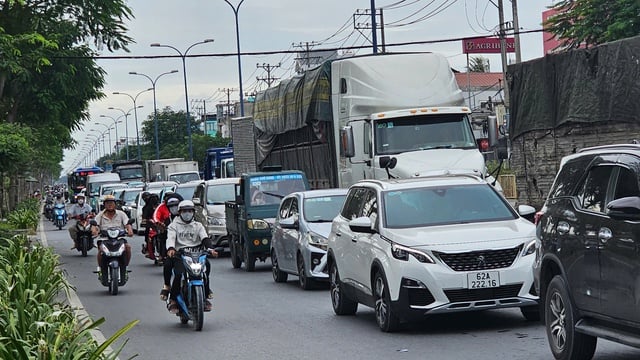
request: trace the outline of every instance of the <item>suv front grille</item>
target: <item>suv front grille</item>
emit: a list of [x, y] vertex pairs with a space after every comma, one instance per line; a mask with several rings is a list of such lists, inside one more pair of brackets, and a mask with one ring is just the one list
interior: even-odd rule
[[509, 267], [514, 261], [519, 252], [521, 247], [519, 246], [515, 248], [498, 250], [487, 250], [462, 253], [453, 253], [453, 254], [438, 252], [433, 252], [454, 271], [474, 271], [504, 268]]
[[505, 298], [516, 297], [520, 291], [522, 283], [517, 284], [511, 284], [493, 288], [477, 289], [463, 289], [443, 290], [450, 302], [460, 302], [477, 301], [497, 299]]

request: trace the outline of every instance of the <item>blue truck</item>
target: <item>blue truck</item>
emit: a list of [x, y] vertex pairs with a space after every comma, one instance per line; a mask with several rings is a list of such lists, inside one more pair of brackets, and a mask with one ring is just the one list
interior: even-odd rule
[[203, 176], [204, 180], [207, 180], [219, 178], [235, 177], [235, 172], [233, 156], [234, 156], [232, 145], [225, 147], [217, 147], [208, 149], [205, 156]]

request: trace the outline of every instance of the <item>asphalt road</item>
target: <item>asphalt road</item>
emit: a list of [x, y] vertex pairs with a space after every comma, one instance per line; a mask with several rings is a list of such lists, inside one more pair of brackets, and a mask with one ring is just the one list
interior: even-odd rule
[[[336, 317], [332, 310], [328, 287], [305, 292], [297, 287], [297, 278], [291, 275], [287, 283], [277, 284], [271, 279], [270, 262], [257, 264], [254, 274], [233, 268], [228, 257], [212, 260], [212, 282], [215, 296], [213, 312], [205, 313], [205, 323], [202, 332], [194, 332], [191, 324], [181, 325], [178, 318], [168, 312], [159, 297], [162, 281], [162, 270], [141, 254], [140, 249], [143, 239], [140, 235], [130, 239], [134, 250], [129, 281], [116, 296], [109, 295], [92, 271], [96, 268], [96, 249], [91, 250], [90, 255], [84, 259], [76, 250], [69, 250], [71, 242], [66, 229], [59, 230], [44, 219], [40, 238], [60, 255], [63, 267], [83, 306], [93, 319], [104, 317], [106, 321], [99, 330], [108, 338], [131, 320], [140, 319], [139, 323], [116, 344], [121, 345], [126, 340], [119, 359], [127, 359], [137, 355], [136, 359], [168, 359], [172, 358], [227, 359], [422, 359], [454, 360], [461, 359], [487, 360], [502, 359], [552, 359], [542, 324], [525, 321], [518, 309], [499, 310], [431, 317], [422, 322], [406, 325], [401, 332], [390, 334], [379, 332], [372, 309], [361, 306], [355, 316]], [[640, 350], [599, 339], [595, 359], [628, 360], [640, 358]]]

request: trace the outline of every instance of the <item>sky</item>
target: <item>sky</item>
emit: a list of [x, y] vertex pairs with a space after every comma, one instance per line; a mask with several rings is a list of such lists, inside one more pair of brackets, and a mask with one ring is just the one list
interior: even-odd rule
[[[104, 133], [107, 151], [109, 144], [107, 128], [116, 124], [109, 116], [116, 119], [135, 107], [130, 96], [112, 94], [117, 91], [136, 97], [138, 127], [153, 114], [153, 91], [145, 91], [153, 86], [151, 81], [142, 76], [128, 74], [132, 72], [142, 73], [154, 79], [160, 74], [174, 70], [179, 72], [160, 76], [156, 83], [156, 98], [158, 110], [168, 106], [175, 111], [184, 111], [186, 107], [182, 61], [176, 50], [163, 47], [151, 47], [152, 42], [172, 46], [182, 53], [193, 44], [209, 39], [215, 41], [196, 45], [189, 50], [185, 60], [189, 107], [192, 114], [206, 108], [208, 113], [213, 113], [216, 104], [227, 101], [226, 89], [232, 89], [229, 100], [238, 102], [238, 69], [234, 10], [225, 0], [130, 0], [126, 3], [132, 8], [134, 18], [127, 22], [128, 34], [135, 42], [128, 47], [130, 51], [100, 52], [103, 57], [124, 57], [167, 56], [159, 58], [115, 59], [98, 58], [96, 63], [106, 71], [104, 92], [106, 97], [90, 104], [89, 111], [91, 119], [83, 124], [82, 129], [72, 134], [78, 145], [73, 149], [64, 151], [63, 174], [81, 164], [87, 153], [86, 148]], [[371, 9], [371, 0], [244, 0], [238, 9], [239, 0], [227, 0], [237, 9], [244, 93], [266, 88], [266, 82], [256, 79], [268, 77], [264, 67], [272, 66], [271, 77], [285, 79], [295, 75], [294, 60], [297, 55], [283, 52], [302, 49], [308, 42], [314, 50], [370, 45], [371, 31], [354, 29], [354, 13]], [[375, 0], [376, 8], [384, 8], [385, 44], [446, 40], [495, 34], [498, 26], [498, 0]], [[447, 57], [452, 68], [461, 71], [466, 70], [466, 55], [462, 53], [461, 40], [403, 46], [390, 46], [386, 51], [426, 51], [440, 53]], [[554, 3], [549, 0], [518, 0], [517, 5], [520, 31], [541, 29], [542, 12]], [[520, 36], [522, 61], [543, 57], [542, 34], [538, 32]], [[132, 111], [127, 122], [117, 124], [118, 137], [136, 138], [136, 122]], [[481, 54], [489, 60], [491, 71], [501, 72], [500, 54]], [[504, 0], [505, 21], [513, 21], [511, 0]], [[357, 54], [372, 53], [372, 48], [353, 50]], [[361, 15], [356, 21], [370, 24], [370, 18]], [[111, 127], [111, 145], [115, 144], [115, 130]], [[123, 110], [109, 110], [109, 106]]]

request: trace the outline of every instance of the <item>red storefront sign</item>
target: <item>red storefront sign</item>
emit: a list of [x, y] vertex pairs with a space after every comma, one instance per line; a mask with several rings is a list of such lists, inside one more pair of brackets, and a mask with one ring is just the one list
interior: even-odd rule
[[[492, 37], [488, 37], [486, 38], [477, 38], [465, 39], [462, 41], [463, 53], [467, 54], [474, 53], [501, 53], [500, 39]], [[506, 52], [509, 53], [515, 52], [515, 42], [513, 37], [505, 37], [506, 43]]]

